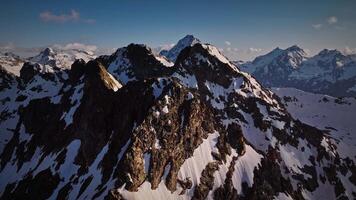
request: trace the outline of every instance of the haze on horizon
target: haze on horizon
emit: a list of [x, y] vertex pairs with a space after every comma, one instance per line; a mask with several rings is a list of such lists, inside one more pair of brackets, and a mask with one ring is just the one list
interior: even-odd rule
[[322, 48], [337, 49], [349, 54], [356, 52], [356, 41], [354, 37], [356, 33], [356, 1], [349, 0], [283, 1], [278, 0], [245, 2], [239, 1], [175, 1], [113, 1], [87, 1], [81, 0], [73, 2], [36, 0], [32, 1], [18, 0], [9, 1], [1, 0], [0, 15], [0, 50], [23, 54], [38, 53], [39, 49], [55, 45], [60, 48], [78, 47], [96, 51], [100, 53], [110, 53], [115, 49], [131, 43], [144, 43], [153, 48], [168, 48], [187, 34], [192, 34], [203, 42], [210, 43], [218, 47], [230, 60], [250, 60], [259, 55], [267, 53], [276, 47], [285, 48], [296, 44], [305, 50], [311, 55], [318, 53]]

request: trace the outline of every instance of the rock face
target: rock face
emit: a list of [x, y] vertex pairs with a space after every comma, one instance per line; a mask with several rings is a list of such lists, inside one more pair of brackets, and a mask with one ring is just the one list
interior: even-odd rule
[[241, 64], [241, 69], [250, 73], [263, 85], [266, 87], [291, 87], [315, 93], [327, 94], [338, 97], [349, 96], [356, 96], [356, 60], [354, 55], [344, 55], [340, 52], [336, 50], [323, 50], [318, 54], [312, 57], [308, 58], [303, 50], [296, 46], [293, 46], [284, 50], [278, 48], [267, 54], [256, 58], [254, 61]]
[[24, 68], [20, 77], [15, 79], [2, 72], [7, 81], [1, 92], [1, 122], [0, 188], [2, 199], [201, 199], [319, 199], [323, 197], [345, 199], [354, 199], [356, 194], [355, 179], [355, 152], [344, 153], [337, 144], [338, 140], [329, 135], [327, 131], [305, 124], [291, 115], [280, 98], [269, 90], [264, 88], [250, 75], [241, 71], [227, 59], [212, 45], [198, 43], [183, 49], [179, 54], [174, 66], [166, 65], [145, 46], [132, 44], [117, 50], [112, 56], [104, 56], [88, 62], [77, 60], [68, 71], [54, 68], [50, 73], [32, 65]]

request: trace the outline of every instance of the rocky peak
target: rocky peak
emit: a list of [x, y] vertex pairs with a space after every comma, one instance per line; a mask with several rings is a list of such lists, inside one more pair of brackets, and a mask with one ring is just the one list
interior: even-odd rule
[[194, 64], [195, 68], [201, 68], [200, 64], [206, 63], [206, 64], [210, 66], [211, 69], [215, 69], [220, 66], [225, 66], [231, 70], [236, 70], [236, 67], [232, 65], [228, 59], [220, 53], [218, 49], [214, 46], [207, 44], [202, 44], [198, 43], [190, 47], [188, 47], [183, 50], [179, 55], [175, 64], [177, 66], [187, 66], [191, 64]]
[[44, 49], [40, 54], [42, 57], [53, 56], [55, 53], [53, 49], [49, 47], [48, 47]]
[[272, 64], [273, 65], [285, 65], [286, 67], [297, 68], [298, 68], [301, 63], [305, 60], [307, 55], [303, 49], [296, 45], [294, 45], [284, 50], [278, 47], [273, 50], [267, 54], [262, 56], [257, 57], [252, 63], [252, 64], [256, 66], [256, 71], [257, 69], [258, 68], [262, 68]]
[[333, 50], [325, 49], [321, 51], [320, 51], [317, 55], [311, 58], [308, 62], [308, 66], [316, 65], [320, 67], [325, 70], [330, 70], [339, 68], [352, 61], [352, 59], [350, 56], [346, 56], [342, 53], [339, 51], [335, 49]]
[[36, 74], [41, 73], [41, 66], [39, 64], [35, 63], [26, 62], [23, 66], [20, 71], [20, 78], [26, 83], [30, 81]]
[[179, 40], [175, 46], [174, 46], [169, 50], [165, 50], [160, 52], [160, 54], [166, 57], [170, 60], [174, 62], [175, 62], [179, 54], [183, 49], [187, 47], [192, 46], [195, 44], [200, 43], [200, 40], [196, 38], [192, 35], [186, 35], [185, 37]]
[[[86, 80], [91, 79], [90, 83], [96, 85], [93, 87], [97, 87], [99, 83], [109, 89], [116, 91], [123, 86], [109, 73], [107, 71], [103, 65], [99, 62], [98, 62], [94, 60], [93, 61], [89, 61], [85, 66], [85, 70]], [[80, 71], [80, 67], [76, 67], [79, 68]], [[82, 64], [82, 63], [83, 62], [79, 63]]]
[[298, 68], [302, 63], [302, 62], [306, 60], [307, 56], [307, 55], [304, 50], [299, 47], [298, 48], [297, 44], [286, 49], [284, 54], [282, 60], [288, 63], [288, 65], [292, 67], [293, 68]]
[[303, 52], [305, 51], [302, 49], [297, 45], [294, 45], [292, 46], [287, 48], [286, 51]]
[[162, 75], [168, 75], [172, 73], [172, 69], [163, 64], [161, 60], [155, 56], [150, 48], [145, 45], [135, 44], [131, 44], [126, 47], [118, 49], [114, 54], [110, 56], [108, 63], [108, 71], [115, 76], [117, 80], [124, 84], [128, 83], [130, 81], [161, 76]]
[[343, 55], [341, 52], [336, 49], [331, 50], [329, 49], [324, 49], [318, 53], [319, 56], [324, 57], [335, 56], [339, 56]]
[[199, 79], [209, 80], [214, 82], [218, 82], [223, 85], [229, 85], [229, 78], [235, 74], [236, 74], [240, 71], [234, 65], [219, 52], [217, 48], [211, 45], [207, 44], [203, 44], [197, 43], [191, 47], [187, 47], [181, 51], [175, 63], [175, 67], [180, 68], [180, 71], [187, 71], [187, 72], [195, 75]]

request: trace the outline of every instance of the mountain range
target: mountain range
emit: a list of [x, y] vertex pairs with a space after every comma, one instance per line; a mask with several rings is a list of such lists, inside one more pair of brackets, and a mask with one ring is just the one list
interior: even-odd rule
[[[245, 70], [254, 65], [256, 69], [276, 54], [280, 63], [287, 64], [279, 68], [292, 76], [301, 64], [311, 60], [295, 46], [290, 48], [291, 54], [279, 49], [265, 57], [256, 58], [253, 62], [238, 66], [228, 60], [215, 46], [203, 43], [189, 34], [170, 50], [155, 54], [147, 45], [133, 44], [118, 49], [113, 54], [94, 57], [62, 56], [50, 49], [45, 49], [40, 55], [25, 60], [17, 76], [8, 70], [9, 66], [0, 68], [0, 131], [0, 199], [356, 199], [356, 169], [355, 138], [353, 132], [356, 128], [353, 121], [356, 102], [354, 98], [337, 98], [325, 95], [319, 95], [288, 88], [271, 90], [265, 87]], [[348, 116], [344, 120], [339, 116]]]
[[296, 88], [314, 93], [327, 94], [338, 97], [349, 96], [356, 96], [356, 55], [345, 55], [337, 50], [329, 50], [325, 49], [316, 55], [311, 57], [308, 57], [304, 50], [297, 46], [293, 46], [285, 49], [276, 48], [269, 53], [258, 57], [251, 62], [244, 63], [239, 65], [241, 69], [253, 75], [260, 83], [266, 87], [289, 87]]

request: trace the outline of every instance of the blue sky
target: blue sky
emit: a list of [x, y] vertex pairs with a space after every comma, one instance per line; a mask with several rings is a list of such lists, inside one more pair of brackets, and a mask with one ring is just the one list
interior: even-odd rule
[[356, 1], [352, 0], [289, 1], [285, 0], [265, 1], [195, 1], [189, 0], [172, 1], [114, 0], [99, 1], [79, 0], [73, 1], [57, 0], [1, 0], [0, 12], [0, 45], [15, 47], [42, 47], [57, 44], [79, 43], [94, 45], [99, 48], [108, 49], [117, 48], [132, 43], [145, 43], [152, 47], [165, 46], [176, 42], [187, 34], [193, 34], [204, 42], [211, 43], [222, 49], [225, 55], [232, 59], [239, 59], [248, 60], [258, 55], [265, 53], [278, 46], [282, 48], [297, 44], [312, 54], [324, 48], [345, 50], [350, 52], [355, 51], [356, 45], [355, 37], [356, 33]]

